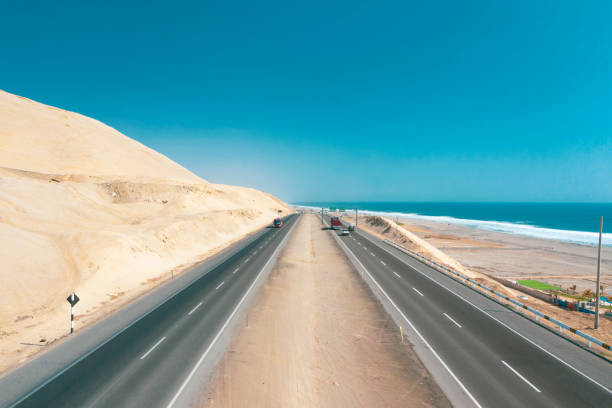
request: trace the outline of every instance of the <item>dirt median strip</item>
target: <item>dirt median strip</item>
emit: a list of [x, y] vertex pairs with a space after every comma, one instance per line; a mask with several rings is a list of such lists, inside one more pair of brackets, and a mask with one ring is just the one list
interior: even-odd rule
[[448, 401], [408, 344], [402, 344], [398, 329], [355, 274], [327, 232], [322, 230], [317, 216], [306, 215], [290, 239], [267, 283], [259, 295], [242, 328], [221, 361], [208, 389], [201, 399], [200, 407], [307, 407], [377, 407], [381, 406], [392, 407], [449, 407]]

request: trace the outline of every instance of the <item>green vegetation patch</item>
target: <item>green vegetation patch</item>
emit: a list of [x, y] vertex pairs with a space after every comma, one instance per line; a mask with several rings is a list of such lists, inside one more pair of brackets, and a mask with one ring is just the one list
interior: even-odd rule
[[556, 291], [561, 290], [561, 288], [542, 282], [535, 280], [517, 280], [517, 283], [532, 288], [540, 290], [549, 291]]

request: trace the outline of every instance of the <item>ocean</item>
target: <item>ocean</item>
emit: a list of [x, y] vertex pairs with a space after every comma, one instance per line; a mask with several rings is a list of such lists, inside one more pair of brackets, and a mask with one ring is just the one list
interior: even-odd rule
[[612, 231], [612, 203], [496, 203], [408, 202], [300, 202], [293, 205], [317, 208], [343, 208], [347, 210], [357, 208], [363, 213], [391, 217], [406, 217], [462, 225], [470, 227], [540, 238], [557, 240], [585, 245], [597, 245], [600, 216], [604, 216], [604, 223], [602, 243], [605, 246], [612, 246], [612, 234], [605, 231]]

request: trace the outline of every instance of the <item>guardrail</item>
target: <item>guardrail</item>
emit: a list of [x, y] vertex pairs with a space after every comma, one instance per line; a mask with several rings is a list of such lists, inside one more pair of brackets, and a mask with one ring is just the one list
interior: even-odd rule
[[534, 313], [536, 322], [538, 322], [540, 317], [558, 326], [559, 333], [564, 329], [572, 333], [585, 339], [588, 341], [588, 348], [593, 343], [607, 350], [611, 349], [610, 345], [577, 329], [573, 328], [568, 325], [545, 314], [539, 311], [521, 303], [478, 282], [461, 274], [454, 270], [438, 263], [431, 259], [386, 239], [385, 238], [384, 242], [424, 262], [437, 268], [443, 272], [449, 272], [451, 277], [462, 280], [465, 283], [470, 283], [496, 296], [513, 304], [516, 310], [523, 309], [528, 311]]

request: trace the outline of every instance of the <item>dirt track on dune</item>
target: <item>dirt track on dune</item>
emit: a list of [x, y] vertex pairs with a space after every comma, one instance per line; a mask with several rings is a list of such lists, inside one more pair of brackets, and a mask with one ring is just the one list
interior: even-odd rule
[[400, 335], [394, 324], [371, 295], [368, 289], [353, 271], [327, 231], [322, 231], [317, 216], [305, 215], [290, 240], [268, 282], [261, 292], [244, 325], [221, 361], [210, 387], [201, 400], [202, 407], [426, 407], [449, 407], [449, 403], [409, 346], [401, 343]]

